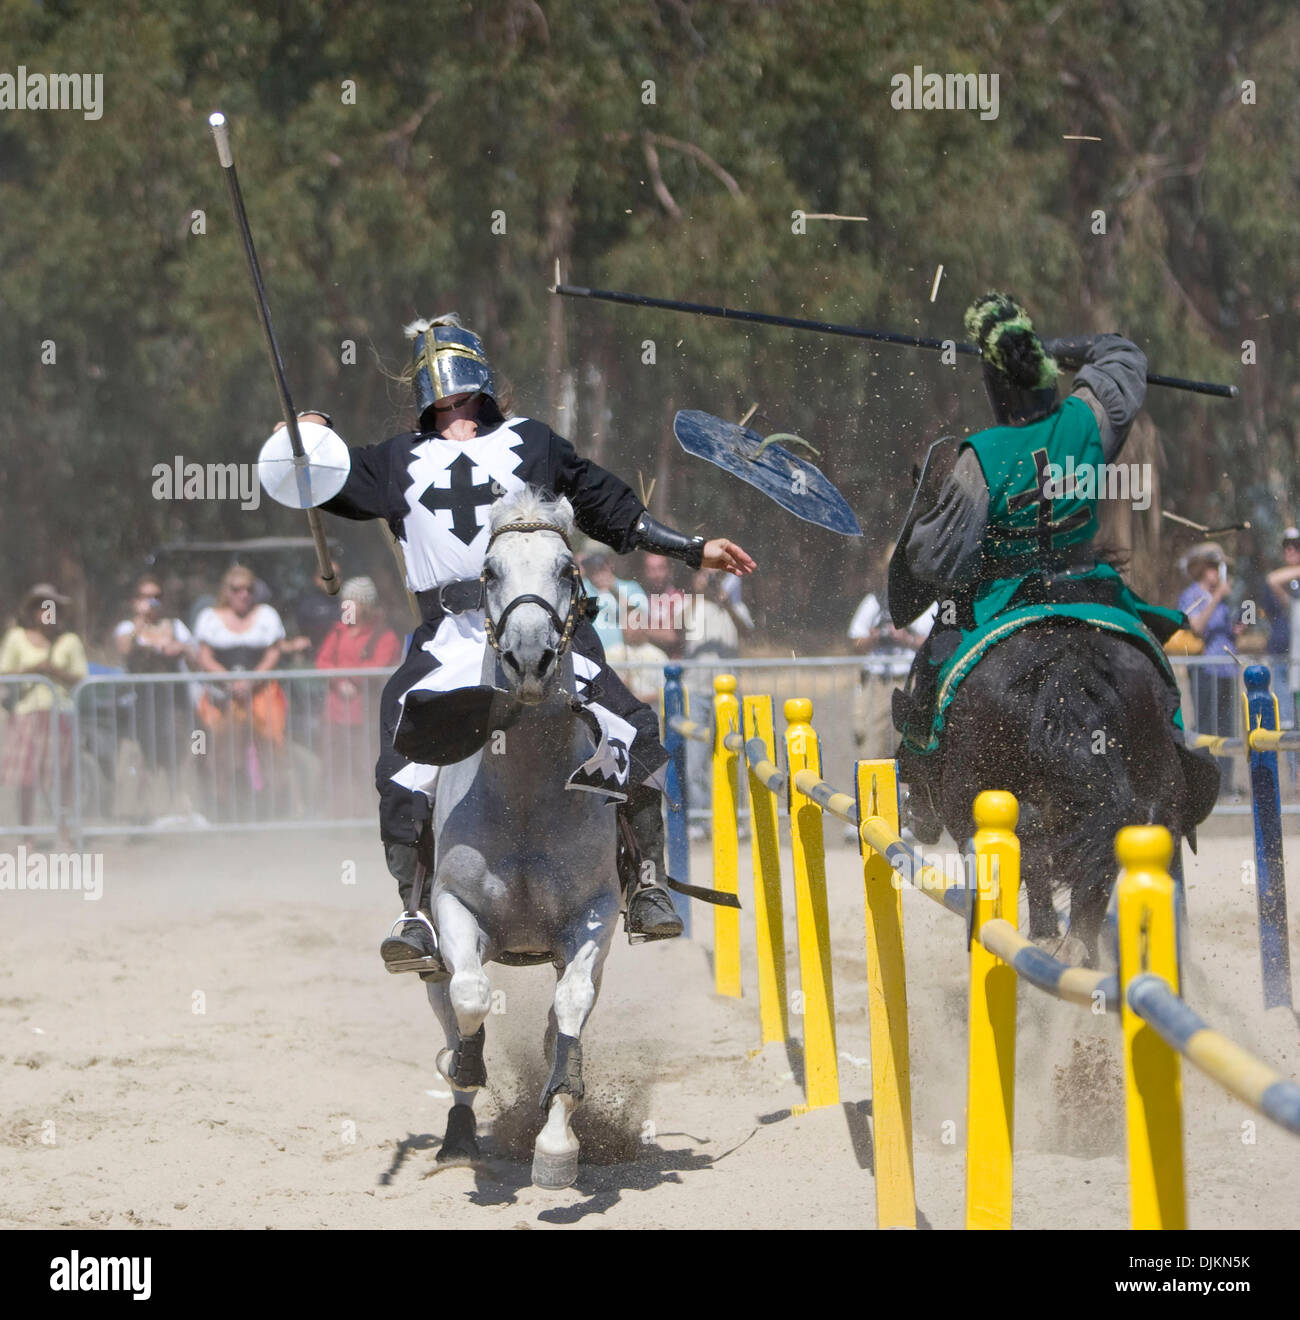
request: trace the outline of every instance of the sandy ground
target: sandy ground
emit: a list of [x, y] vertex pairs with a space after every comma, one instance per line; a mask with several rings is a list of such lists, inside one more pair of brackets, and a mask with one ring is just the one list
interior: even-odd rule
[[[860, 866], [833, 830], [828, 854], [842, 1105], [797, 1118], [799, 1051], [774, 1046], [749, 1058], [758, 1035], [751, 928], [745, 925], [745, 1000], [712, 994], [709, 911], [696, 905], [696, 941], [615, 950], [585, 1040], [588, 1099], [578, 1123], [586, 1163], [574, 1189], [545, 1193], [529, 1185], [529, 1161], [542, 1079], [541, 1035], [552, 982], [548, 969], [490, 969], [500, 1011], [488, 1019], [488, 1087], [479, 1100], [482, 1168], [436, 1170], [434, 1159], [450, 1100], [432, 1065], [441, 1037], [418, 981], [386, 975], [376, 953], [395, 904], [371, 834], [197, 836], [114, 844], [104, 853], [104, 897], [92, 903], [75, 893], [0, 892], [4, 954], [0, 977], [0, 1223], [5, 1226], [348, 1227], [871, 1227], [875, 1223]], [[1122, 1228], [1128, 1221], [1117, 1025], [1021, 988], [1015, 1212], [1018, 1227]], [[965, 978], [959, 923], [919, 894], [905, 894], [919, 1223], [926, 1228], [960, 1228], [963, 1212]], [[1251, 844], [1245, 836], [1208, 838], [1188, 871], [1193, 943], [1189, 1001], [1289, 1076], [1300, 1074], [1300, 1032], [1289, 1010], [1261, 1011], [1253, 893], [1240, 879]], [[1186, 1068], [1184, 1087], [1190, 1220], [1195, 1227], [1300, 1227], [1300, 1144]], [[784, 870], [792, 986], [797, 982], [787, 853]], [[708, 877], [707, 852], [697, 845], [694, 878]], [[1292, 900], [1299, 846], [1292, 842]]]

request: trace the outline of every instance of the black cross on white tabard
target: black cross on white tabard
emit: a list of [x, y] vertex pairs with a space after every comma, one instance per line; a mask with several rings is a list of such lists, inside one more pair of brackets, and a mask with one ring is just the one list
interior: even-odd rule
[[498, 498], [499, 490], [494, 490], [495, 483], [487, 480], [477, 485], [473, 480], [474, 464], [465, 454], [459, 454], [447, 468], [450, 475], [450, 488], [441, 488], [429, 485], [420, 497], [420, 503], [433, 512], [444, 509], [452, 512], [452, 533], [466, 545], [471, 545], [481, 528], [476, 513], [478, 507], [492, 504]]
[[[1008, 498], [1008, 511], [1013, 512], [1037, 504], [1037, 520], [1036, 529], [1038, 549], [1044, 553], [1053, 549], [1053, 534], [1069, 530], [1086, 523], [1089, 517], [1089, 509], [1081, 509], [1059, 521], [1053, 521], [1053, 496], [1048, 494], [1048, 487], [1052, 480], [1049, 470], [1047, 449], [1039, 449], [1032, 452], [1037, 478], [1037, 488]], [[1076, 493], [1073, 475], [1062, 483], [1061, 498], [1073, 497]]]

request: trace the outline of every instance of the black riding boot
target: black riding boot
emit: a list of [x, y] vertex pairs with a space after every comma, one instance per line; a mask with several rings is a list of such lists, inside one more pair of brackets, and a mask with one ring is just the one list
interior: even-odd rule
[[620, 829], [619, 868], [626, 898], [625, 928], [631, 943], [672, 938], [683, 934], [683, 924], [664, 883], [667, 873], [664, 859], [665, 835], [660, 794], [657, 790], [639, 786], [630, 789], [627, 801], [618, 807], [619, 815], [630, 829], [633, 846], [628, 846]]
[[[435, 973], [444, 971], [430, 928], [424, 920], [412, 919], [406, 921], [399, 930], [395, 927], [379, 948], [385, 965], [406, 962], [413, 959], [433, 959], [422, 967], [409, 969]], [[415, 883], [419, 868], [425, 864], [419, 843], [385, 841], [386, 861], [390, 872], [397, 881], [404, 915], [412, 914]], [[429, 868], [425, 866], [424, 883], [420, 897], [421, 905], [428, 906]]]

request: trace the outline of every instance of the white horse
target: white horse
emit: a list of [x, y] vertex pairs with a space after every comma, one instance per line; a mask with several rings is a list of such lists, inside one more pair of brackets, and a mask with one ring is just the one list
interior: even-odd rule
[[483, 598], [489, 642], [483, 666], [483, 685], [508, 689], [492, 700], [487, 744], [466, 759], [441, 768], [434, 808], [435, 864], [429, 905], [449, 979], [428, 984], [429, 1000], [448, 1037], [436, 1063], [455, 1097], [438, 1161], [469, 1162], [478, 1156], [472, 1101], [487, 1079], [482, 1054], [492, 994], [484, 963], [552, 963], [558, 977], [545, 1040], [551, 1071], [540, 1102], [547, 1119], [534, 1148], [533, 1182], [542, 1187], [565, 1188], [577, 1177], [579, 1147], [570, 1122], [583, 1093], [581, 1032], [599, 993], [602, 971], [620, 912], [614, 805], [601, 794], [566, 790], [566, 777], [595, 750], [589, 727], [574, 709], [572, 634], [585, 598], [570, 547], [574, 513], [567, 499], [551, 501], [527, 489], [497, 502], [490, 511]]

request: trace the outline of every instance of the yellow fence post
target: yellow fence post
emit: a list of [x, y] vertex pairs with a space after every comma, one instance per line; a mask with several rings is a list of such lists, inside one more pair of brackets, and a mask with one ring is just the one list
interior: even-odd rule
[[[904, 955], [901, 888], [887, 859], [860, 839], [864, 876], [874, 1159], [878, 1228], [916, 1228], [909, 1044]], [[897, 772], [894, 760], [858, 761], [857, 766], [858, 820], [879, 816], [896, 834], [899, 827]]]
[[[750, 769], [749, 778], [756, 941], [760, 1018], [760, 1048], [770, 1043], [786, 1041], [788, 1032], [786, 969], [776, 796]], [[763, 744], [764, 759], [775, 764], [773, 709], [772, 696], [745, 696], [743, 706], [745, 740], [757, 739]]]
[[970, 951], [969, 1042], [967, 1116], [966, 1228], [1009, 1229], [1012, 1223], [1016, 1009], [1017, 979], [1014, 970], [978, 942], [983, 924], [998, 917], [1015, 927], [1017, 923], [1020, 876], [1020, 843], [1014, 831], [1018, 820], [1018, 803], [1011, 793], [987, 790], [977, 796], [973, 810], [976, 828], [974, 839], [976, 869]]
[[1124, 1042], [1131, 1223], [1133, 1229], [1184, 1229], [1186, 1225], [1182, 1130], [1181, 1074], [1179, 1056], [1127, 1003], [1128, 982], [1146, 972], [1164, 979], [1176, 995], [1179, 991], [1176, 948], [1175, 889], [1167, 870], [1173, 855], [1172, 835], [1160, 825], [1120, 829], [1114, 846], [1122, 869], [1118, 883], [1118, 919], [1120, 950], [1120, 991]]
[[[726, 736], [739, 730], [739, 703], [735, 695], [736, 679], [729, 673], [714, 678], [714, 746], [712, 762], [712, 819], [713, 885], [719, 890], [738, 895], [738, 778], [737, 753], [724, 746]], [[730, 997], [742, 997], [740, 955], [740, 915], [738, 909], [713, 906], [715, 992]]]
[[787, 725], [785, 736], [789, 782], [789, 809], [794, 869], [804, 1038], [805, 1104], [793, 1108], [796, 1114], [839, 1103], [839, 1092], [830, 942], [826, 888], [822, 809], [794, 786], [797, 773], [807, 768], [820, 778], [820, 758], [816, 733], [810, 723], [813, 711], [811, 700], [796, 698], [783, 703]]

